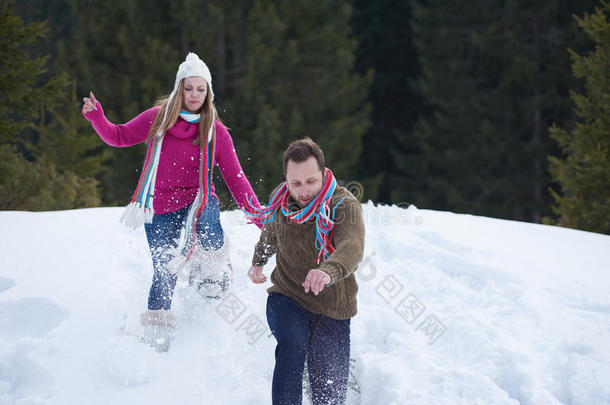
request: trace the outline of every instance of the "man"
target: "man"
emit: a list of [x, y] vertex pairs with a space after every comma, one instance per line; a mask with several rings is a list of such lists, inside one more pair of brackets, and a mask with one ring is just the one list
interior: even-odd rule
[[357, 312], [356, 294], [358, 289], [354, 273], [363, 255], [365, 233], [360, 202], [346, 189], [338, 185], [331, 171], [325, 167], [324, 155], [320, 147], [309, 138], [290, 143], [283, 156], [285, 182], [276, 188], [267, 207], [260, 210], [249, 208], [248, 213], [260, 220], [266, 221], [255, 250], [249, 276], [254, 283], [265, 283], [266, 277], [262, 271], [269, 258], [276, 253], [276, 266], [271, 275], [273, 286], [268, 289], [267, 318], [269, 326], [277, 341], [275, 354], [276, 362], [273, 376], [272, 395], [274, 405], [302, 404], [302, 384], [304, 365], [306, 359], [314, 404], [345, 404], [349, 372], [350, 338], [350, 320]]

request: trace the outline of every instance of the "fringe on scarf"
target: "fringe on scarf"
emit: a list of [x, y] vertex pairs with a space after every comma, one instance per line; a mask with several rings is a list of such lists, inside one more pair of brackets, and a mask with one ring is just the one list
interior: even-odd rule
[[133, 202], [127, 205], [120, 219], [120, 221], [127, 227], [134, 230], [140, 226], [145, 223], [152, 223], [154, 212], [152, 208], [147, 208], [143, 207], [141, 203]]

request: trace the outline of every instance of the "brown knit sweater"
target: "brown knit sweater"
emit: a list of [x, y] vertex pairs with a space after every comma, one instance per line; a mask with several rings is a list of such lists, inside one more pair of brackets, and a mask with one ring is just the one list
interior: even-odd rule
[[[280, 293], [294, 299], [305, 309], [313, 313], [325, 315], [335, 319], [349, 319], [357, 313], [357, 303], [356, 296], [358, 287], [354, 273], [363, 256], [365, 230], [362, 215], [362, 208], [360, 203], [346, 188], [338, 186], [331, 199], [330, 206], [331, 214], [335, 208], [335, 225], [332, 243], [336, 250], [320, 265], [316, 264], [318, 252], [315, 246], [315, 221], [302, 224], [293, 222], [277, 211], [274, 220], [265, 224], [255, 249], [252, 264], [258, 266], [265, 265], [273, 254], [276, 254], [276, 266], [271, 275], [273, 286], [268, 289], [268, 293], [275, 292]], [[306, 294], [302, 285], [310, 269], [321, 269], [331, 276], [331, 282], [316, 297], [311, 291]], [[289, 196], [287, 204], [291, 210], [299, 210], [299, 205]]]

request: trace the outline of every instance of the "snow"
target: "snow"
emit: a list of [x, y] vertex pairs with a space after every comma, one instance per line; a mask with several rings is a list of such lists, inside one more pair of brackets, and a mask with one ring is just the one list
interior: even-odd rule
[[[352, 322], [352, 356], [356, 361], [355, 379], [361, 390], [360, 404], [610, 404], [610, 237], [582, 231], [420, 209], [368, 205], [363, 205], [367, 228], [365, 258], [359, 269], [359, 312]], [[269, 403], [275, 341], [270, 337], [265, 317], [266, 286], [252, 285], [245, 276], [259, 231], [237, 211], [223, 212], [220, 217], [229, 239], [235, 279], [228, 301], [204, 304], [192, 299], [181, 280], [173, 302], [180, 326], [169, 352], [161, 355], [121, 329], [145, 309], [152, 272], [144, 231], [131, 231], [118, 223], [123, 208], [97, 208], [55, 212], [0, 212], [0, 404], [262, 404]], [[273, 259], [264, 271], [268, 275], [273, 267]]]

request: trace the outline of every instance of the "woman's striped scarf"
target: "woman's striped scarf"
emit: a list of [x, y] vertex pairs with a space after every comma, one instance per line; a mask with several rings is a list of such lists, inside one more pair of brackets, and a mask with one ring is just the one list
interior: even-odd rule
[[254, 219], [252, 221], [263, 223], [270, 222], [274, 220], [278, 207], [282, 214], [294, 222], [302, 224], [315, 218], [316, 232], [315, 246], [319, 253], [316, 262], [319, 264], [327, 259], [329, 255], [336, 250], [332, 245], [332, 238], [334, 230], [334, 210], [343, 200], [340, 201], [334, 208], [331, 217], [329, 205], [333, 194], [337, 186], [336, 180], [331, 170], [326, 167], [324, 185], [316, 197], [305, 207], [297, 211], [291, 211], [287, 205], [287, 200], [290, 194], [286, 182], [283, 183], [277, 191], [271, 198], [267, 206], [260, 208], [255, 207], [250, 200], [244, 209], [245, 213]]
[[[130, 202], [120, 220], [128, 227], [134, 229], [145, 223], [152, 223], [154, 213], [153, 202], [156, 178], [164, 136], [164, 132], [160, 131], [156, 136], [151, 137], [148, 145], [146, 158], [138, 184]], [[186, 260], [190, 259], [193, 252], [196, 240], [196, 226], [197, 220], [207, 203], [210, 192], [210, 166], [209, 147], [215, 135], [214, 128], [215, 116], [206, 137], [205, 143], [200, 145], [201, 155], [199, 169], [199, 187], [196, 197], [189, 210], [187, 217], [184, 234], [180, 242], [179, 248]], [[200, 121], [200, 115], [181, 111], [180, 116], [189, 123], [195, 123]]]

